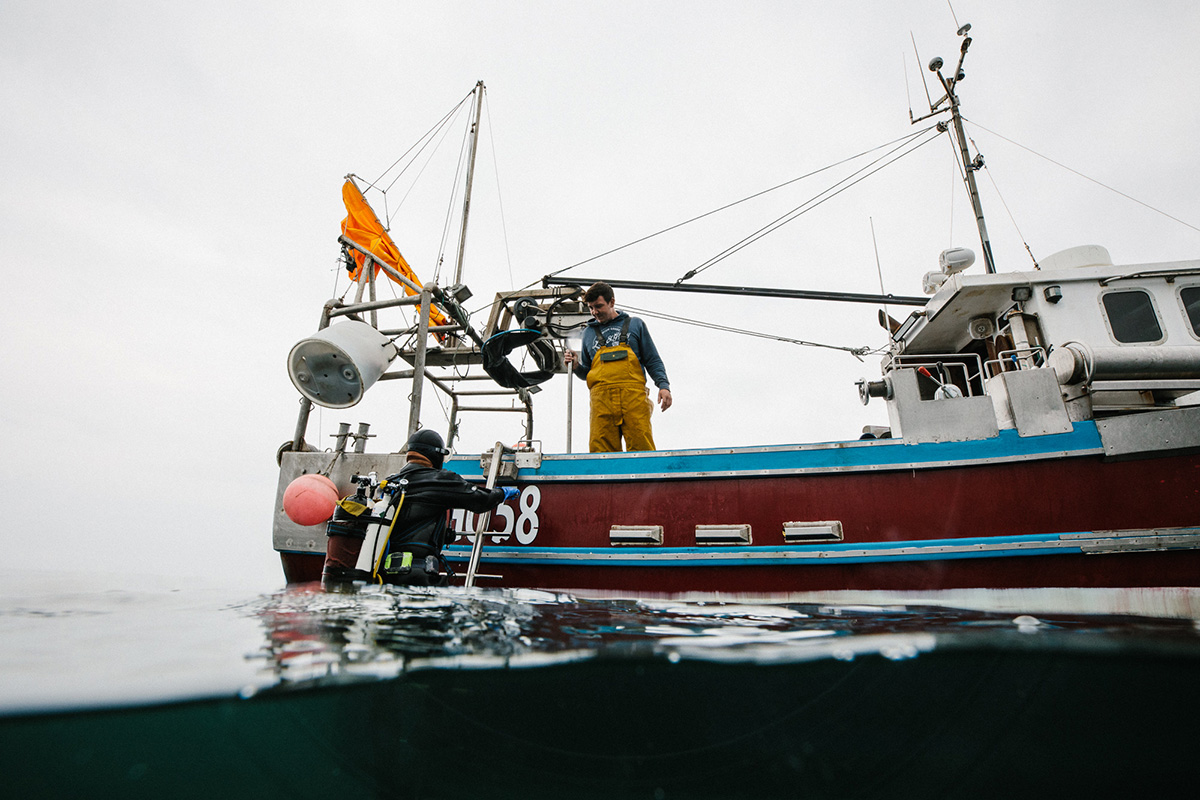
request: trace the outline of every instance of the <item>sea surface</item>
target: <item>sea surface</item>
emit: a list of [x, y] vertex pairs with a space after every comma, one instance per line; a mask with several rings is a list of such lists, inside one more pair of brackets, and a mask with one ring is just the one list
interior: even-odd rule
[[926, 594], [834, 593], [736, 597], [632, 598], [521, 590], [368, 588], [353, 594], [327, 594], [310, 585], [262, 592], [192, 580], [0, 573], [0, 772], [5, 797], [401, 798], [414, 797], [630, 798], [1195, 796], [1195, 725], [1200, 711], [1200, 589], [967, 591]]

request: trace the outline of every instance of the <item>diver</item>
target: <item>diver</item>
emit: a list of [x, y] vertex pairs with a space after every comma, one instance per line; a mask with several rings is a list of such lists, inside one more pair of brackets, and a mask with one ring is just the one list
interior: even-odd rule
[[[470, 483], [454, 472], [442, 468], [444, 457], [449, 454], [440, 435], [431, 430], [417, 430], [406, 442], [406, 464], [397, 474], [388, 477], [384, 483], [392, 492], [391, 506], [397, 506], [393, 520], [384, 522], [365, 513], [367, 496], [361, 494], [341, 501], [327, 527], [328, 541], [322, 583], [326, 590], [335, 591], [349, 587], [356, 581], [379, 582], [396, 585], [447, 586], [452, 571], [440, 551], [456, 535], [450, 527], [450, 509], [461, 508], [474, 512], [490, 511], [519, 492], [515, 487], [484, 488]], [[378, 522], [388, 531], [386, 547], [374, 570], [356, 569], [370, 521]]]

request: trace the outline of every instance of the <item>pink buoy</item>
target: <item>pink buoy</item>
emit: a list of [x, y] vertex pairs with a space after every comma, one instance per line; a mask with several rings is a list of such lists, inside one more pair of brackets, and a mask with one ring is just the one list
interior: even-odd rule
[[337, 487], [328, 477], [316, 474], [305, 474], [294, 479], [285, 490], [283, 498], [283, 509], [288, 518], [297, 524], [305, 526], [317, 525], [328, 521], [332, 516], [339, 498]]

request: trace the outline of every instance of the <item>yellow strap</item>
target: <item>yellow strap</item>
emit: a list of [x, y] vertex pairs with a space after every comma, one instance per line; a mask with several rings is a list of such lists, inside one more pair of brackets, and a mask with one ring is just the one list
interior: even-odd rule
[[340, 500], [338, 505], [353, 516], [359, 516], [368, 510], [369, 506], [354, 501], [349, 497]]

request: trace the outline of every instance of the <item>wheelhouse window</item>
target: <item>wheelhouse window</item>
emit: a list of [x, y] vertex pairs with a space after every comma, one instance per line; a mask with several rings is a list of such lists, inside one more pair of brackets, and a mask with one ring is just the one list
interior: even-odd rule
[[1107, 292], [1101, 298], [1111, 331], [1115, 339], [1121, 343], [1143, 343], [1160, 341], [1163, 337], [1162, 329], [1149, 294], [1141, 290]]
[[1181, 289], [1180, 296], [1184, 309], [1193, 332], [1198, 337], [1200, 337], [1200, 286], [1195, 287], [1186, 287]]

